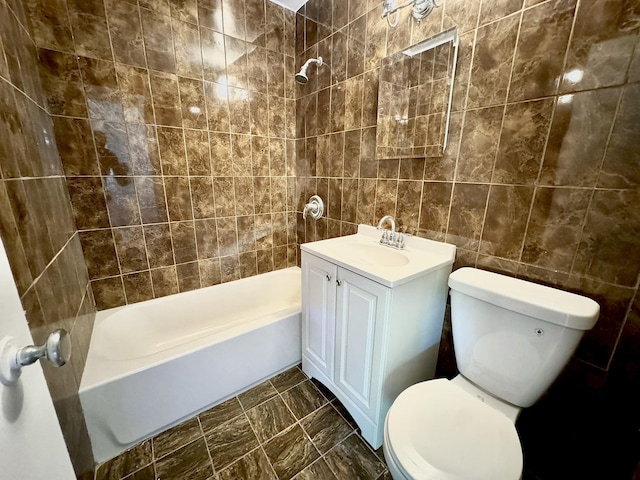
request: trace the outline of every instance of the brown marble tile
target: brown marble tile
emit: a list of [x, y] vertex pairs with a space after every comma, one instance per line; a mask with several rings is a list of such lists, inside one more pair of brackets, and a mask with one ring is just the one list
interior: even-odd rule
[[267, 458], [262, 450], [258, 448], [254, 450], [226, 468], [219, 473], [220, 480], [234, 480], [240, 478], [249, 478], [257, 480], [275, 480], [277, 478]]
[[302, 470], [309, 465], [319, 457], [318, 452], [306, 436], [300, 426], [296, 425], [270, 440], [264, 447], [265, 452], [271, 463], [279, 479], [290, 478]]
[[115, 66], [113, 61], [101, 60], [85, 57], [78, 57], [78, 63], [82, 77], [88, 110], [89, 118], [121, 123], [124, 119], [121, 94], [117, 84]]
[[210, 258], [208, 259], [201, 260], [197, 263], [199, 264], [200, 278], [202, 288], [206, 287], [220, 284], [222, 282], [221, 275], [220, 258]]
[[179, 291], [184, 292], [194, 290], [201, 288], [199, 273], [199, 266], [197, 262], [190, 262], [176, 265], [176, 269]]
[[197, 250], [196, 245], [194, 225], [192, 221], [185, 221], [183, 222], [174, 222], [170, 224], [175, 258], [176, 263], [183, 263], [197, 260]]
[[87, 178], [79, 177], [67, 178], [67, 185], [74, 215], [76, 228], [81, 229], [104, 228], [109, 227], [109, 219], [103, 190], [100, 178], [92, 177]]
[[102, 175], [128, 176], [133, 174], [133, 167], [129, 150], [128, 137], [125, 124], [121, 122], [108, 122], [100, 120], [92, 120], [91, 127], [96, 148], [98, 161]]
[[227, 217], [235, 215], [235, 196], [234, 181], [233, 177], [214, 177], [213, 185], [214, 187], [214, 193], [216, 212], [216, 217]]
[[151, 270], [152, 283], [155, 297], [157, 298], [173, 294], [179, 293], [176, 268], [174, 265]]
[[[224, 46], [224, 38], [223, 34], [206, 28], [200, 28], [200, 39], [202, 52], [203, 68], [203, 76], [206, 81], [220, 82], [225, 74], [226, 68]], [[201, 27], [204, 25], [201, 22]]]
[[81, 76], [77, 60], [75, 56], [51, 50], [41, 49], [38, 52], [40, 74], [47, 99], [48, 108], [52, 114], [87, 118], [88, 114]]
[[176, 68], [176, 62], [170, 18], [157, 12], [145, 9], [140, 9], [143, 32], [143, 37], [148, 66], [151, 69], [167, 72], [175, 72]]
[[634, 17], [634, 9], [622, 2], [610, 1], [606, 2], [593, 2], [581, 4], [577, 9], [575, 22], [560, 87], [561, 92], [591, 89], [623, 84], [632, 56], [633, 49], [637, 39], [635, 35], [623, 35], [633, 25], [637, 23], [637, 10]]
[[337, 480], [337, 478], [322, 457], [316, 461], [301, 471], [295, 478], [298, 480], [313, 480], [318, 479], [333, 480]]
[[277, 396], [247, 411], [247, 415], [257, 436], [258, 440], [262, 443], [266, 442], [276, 435], [297, 422], [281, 398]]
[[243, 410], [236, 396], [230, 399], [207, 410], [199, 415], [200, 422], [205, 433], [242, 414]]
[[208, 118], [208, 126], [209, 130], [221, 132], [230, 132], [230, 121], [229, 104], [228, 100], [229, 96], [229, 87], [220, 83], [205, 82], [205, 95]]
[[213, 463], [216, 470], [221, 470], [258, 446], [259, 444], [248, 420], [245, 415], [240, 415], [218, 426], [206, 433], [206, 439]]
[[238, 398], [242, 406], [246, 411], [272, 398], [277, 395], [277, 392], [270, 382], [265, 382], [239, 395]]
[[125, 227], [123, 228], [114, 228], [113, 233], [121, 271], [123, 273], [128, 273], [149, 269], [142, 227]]
[[243, 253], [256, 250], [256, 241], [255, 216], [238, 216], [236, 222], [237, 220], [238, 249], [240, 253]]
[[151, 463], [152, 459], [152, 452], [151, 441], [145, 441], [111, 460], [100, 465], [96, 470], [96, 480], [118, 480], [123, 476], [133, 472]]
[[325, 406], [301, 420], [301, 425], [321, 454], [324, 454], [330, 450], [353, 432], [353, 428], [345, 421], [331, 405], [325, 405]]
[[465, 118], [458, 159], [458, 168], [456, 176], [457, 180], [461, 181], [490, 182], [492, 174], [496, 155], [498, 148], [499, 134], [502, 121], [504, 107], [500, 106], [476, 110], [468, 111]]
[[82, 2], [71, 1], [67, 2], [69, 15], [74, 38], [75, 52], [80, 55], [95, 57], [106, 60], [113, 59], [105, 12], [102, 4], [94, 4], [92, 5]]
[[223, 25], [225, 34], [244, 40], [246, 34], [245, 21], [245, 4], [244, 0], [240, 1], [228, 0], [222, 0], [223, 12]]
[[232, 175], [231, 144], [231, 138], [229, 134], [211, 132], [209, 136], [210, 137], [211, 153], [211, 163], [212, 173], [214, 177], [222, 177]]
[[90, 126], [88, 120], [62, 117], [53, 117], [54, 131], [56, 138], [58, 149], [64, 170], [65, 176], [92, 175], [96, 175], [99, 173]]
[[399, 183], [395, 180], [390, 180], [378, 179], [376, 186], [376, 200], [374, 218], [378, 219], [385, 215], [395, 215], [397, 198], [397, 185]]
[[302, 372], [299, 367], [292, 367], [284, 372], [273, 377], [270, 380], [271, 383], [277, 391], [281, 393], [304, 381], [307, 377]]
[[234, 255], [238, 253], [238, 234], [236, 222], [236, 217], [225, 217], [223, 218], [218, 218], [216, 221], [218, 237], [218, 245], [221, 258], [231, 255]]
[[182, 117], [180, 105], [176, 100], [179, 96], [178, 77], [169, 73], [155, 72], [150, 72], [150, 81], [155, 118], [158, 125], [164, 125], [177, 127], [182, 126]]
[[595, 185], [603, 159], [621, 91], [618, 87], [560, 96], [555, 104], [555, 110], [540, 176], [540, 183], [546, 185], [559, 185], [591, 187]]
[[182, 76], [198, 78], [202, 79], [203, 73], [203, 69], [199, 31], [198, 26], [194, 24], [174, 19], [171, 21], [173, 33], [176, 63], [176, 73]]
[[487, 254], [514, 260], [519, 260], [522, 249], [524, 236], [534, 191], [534, 186], [518, 186], [492, 185], [490, 190], [482, 237], [480, 244], [479, 253]]
[[239, 176], [246, 177], [251, 176], [251, 138], [249, 135], [235, 134], [231, 134], [231, 145], [232, 167], [234, 176]]
[[184, 131], [181, 129], [160, 127], [157, 131], [160, 156], [161, 157], [162, 171], [164, 175], [188, 175], [188, 168], [184, 140]]
[[90, 231], [80, 232], [79, 236], [88, 270], [90, 278], [95, 279], [119, 274], [120, 273], [116, 255], [115, 244], [111, 230], [104, 229]]
[[169, 224], [164, 223], [155, 225], [146, 225], [143, 227], [144, 231], [144, 238], [148, 256], [149, 266], [153, 268], [170, 266], [174, 264], [173, 249], [172, 250], [171, 233]]
[[640, 226], [640, 193], [636, 190], [597, 190], [591, 202], [573, 267], [572, 273], [583, 275], [614, 284], [630, 287], [635, 286], [640, 272], [640, 261], [638, 257], [640, 250], [637, 233]]
[[257, 251], [257, 266], [258, 270], [257, 273], [260, 274], [270, 272], [274, 270], [274, 266], [273, 249], [269, 247], [268, 248], [264, 248]]
[[236, 203], [235, 207], [236, 215], [250, 215], [255, 213], [256, 207], [254, 203], [254, 185], [251, 177], [236, 177], [234, 180], [234, 187]]
[[154, 454], [157, 460], [185, 445], [199, 438], [203, 435], [198, 419], [195, 417], [159, 434], [152, 439]]
[[345, 91], [344, 84], [338, 84], [331, 87], [331, 132], [338, 132], [345, 129]]
[[333, 471], [337, 473], [339, 478], [377, 478], [385, 469], [384, 465], [370, 449], [360, 437], [356, 435], [352, 435], [327, 453], [324, 458]]
[[554, 0], [549, 2], [545, 2], [525, 11], [523, 15], [513, 68], [509, 97], [509, 101], [514, 101], [538, 98], [556, 93], [562, 72], [562, 65], [572, 24], [576, 0]]
[[151, 125], [136, 124], [128, 123], [127, 128], [129, 147], [129, 151], [134, 175], [161, 175], [161, 164], [155, 127]]
[[310, 381], [305, 381], [280, 394], [298, 420], [301, 419], [324, 405], [329, 401], [316, 389]]
[[92, 290], [94, 295], [97, 309], [102, 310], [121, 306], [127, 304], [121, 277], [119, 276], [97, 280], [92, 280], [91, 283]]
[[135, 273], [124, 275], [122, 277], [127, 303], [128, 304], [149, 300], [154, 298], [152, 287], [151, 277], [149, 271]]
[[204, 89], [203, 81], [183, 77], [179, 77], [178, 81], [179, 85], [180, 98], [180, 102], [182, 110], [182, 126], [186, 128], [203, 129], [207, 129], [207, 124]]
[[533, 184], [537, 179], [551, 121], [553, 101], [549, 99], [506, 106], [497, 156], [492, 179], [492, 183], [527, 184]]
[[512, 14], [523, 8], [523, 0], [485, 0], [482, 5], [480, 12], [480, 16], [479, 21], [480, 25], [494, 21]]
[[202, 260], [207, 258], [218, 257], [218, 241], [217, 236], [216, 223], [214, 219], [208, 219], [204, 220], [197, 220], [193, 223], [195, 224], [196, 240], [198, 252], [198, 258]]
[[525, 239], [522, 261], [537, 266], [545, 268], [552, 268], [557, 271], [568, 272], [571, 267], [579, 241], [580, 232], [582, 227], [591, 195], [591, 191], [580, 189], [546, 188], [537, 188]]
[[398, 186], [396, 218], [399, 227], [403, 231], [414, 235], [418, 230], [422, 188], [422, 182], [416, 181], [399, 181]]
[[140, 210], [141, 220], [143, 224], [156, 223], [160, 223], [168, 221], [167, 207], [165, 197], [164, 183], [162, 177], [135, 177], [135, 186], [138, 198], [138, 205]]
[[455, 184], [452, 200], [446, 241], [456, 244], [459, 247], [471, 250], [476, 250], [478, 246], [484, 217], [489, 189], [489, 185], [469, 184]]
[[191, 201], [193, 205], [193, 214], [196, 219], [211, 218], [215, 216], [215, 209], [213, 191], [212, 177], [190, 177], [189, 182], [191, 190]]
[[190, 187], [189, 177], [164, 177], [169, 217], [171, 221], [193, 220], [193, 215], [192, 199]]
[[607, 149], [601, 171], [598, 178], [598, 186], [608, 188], [632, 188], [637, 189], [640, 185], [640, 175], [639, 171], [640, 157], [634, 145], [640, 129], [638, 124], [639, 114], [638, 101], [640, 89], [640, 84], [635, 83], [625, 86]]
[[189, 175], [211, 175], [211, 167], [208, 132], [201, 130], [186, 130], [185, 128], [184, 133], [187, 156]]
[[421, 211], [420, 215], [419, 228], [424, 233], [426, 237], [434, 239], [443, 237], [447, 230], [447, 226], [449, 219], [449, 210], [451, 202], [452, 183], [429, 182], [425, 182], [423, 186]]
[[474, 2], [470, 4], [462, 0], [448, 0], [444, 3], [443, 22], [443, 29], [447, 29], [453, 26], [457, 26], [459, 33], [464, 33], [475, 27], [478, 19], [480, 4]]
[[161, 459], [156, 462], [156, 470], [158, 477], [168, 480], [173, 479], [177, 480], [187, 478], [195, 480], [205, 480], [211, 477], [213, 473], [211, 462], [207, 449], [206, 442], [202, 439], [198, 439]]
[[109, 30], [114, 57], [117, 62], [125, 64], [146, 67], [146, 63], [143, 39], [143, 35], [139, 9], [135, 3], [131, 3], [124, 0], [106, 0], [105, 5], [106, 14], [109, 24]]
[[249, 252], [241, 252], [238, 257], [239, 261], [240, 273], [241, 278], [244, 278], [256, 275], [258, 274], [257, 259], [257, 251], [251, 251]]

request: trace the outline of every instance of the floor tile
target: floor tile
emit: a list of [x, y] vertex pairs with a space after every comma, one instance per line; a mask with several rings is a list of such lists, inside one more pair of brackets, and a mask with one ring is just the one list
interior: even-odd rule
[[155, 480], [155, 473], [153, 464], [148, 466], [124, 478], [123, 480]]
[[313, 384], [329, 401], [333, 401], [336, 400], [336, 396], [323, 384], [315, 378], [311, 378], [310, 380]]
[[156, 470], [158, 478], [165, 480], [208, 480], [214, 473], [212, 468], [210, 459], [204, 439], [201, 438], [177, 450], [161, 459], [156, 462]]
[[243, 409], [239, 402], [237, 397], [234, 397], [198, 415], [203, 429], [205, 433], [210, 430], [222, 424], [243, 413]]
[[276, 480], [277, 478], [262, 448], [257, 448], [220, 472], [218, 476], [219, 480], [238, 480], [242, 479], [261, 480]]
[[330, 404], [328, 404], [304, 418], [301, 422], [301, 425], [321, 454], [324, 454], [351, 434], [354, 430], [338, 413]]
[[277, 396], [247, 411], [247, 415], [257, 435], [259, 441], [263, 443], [267, 441], [277, 434], [294, 424], [296, 420], [289, 410], [284, 401], [278, 396]]
[[151, 440], [147, 440], [137, 445], [111, 460], [99, 466], [95, 475], [96, 480], [119, 480], [123, 477], [132, 473], [151, 463], [153, 459], [152, 454]]
[[297, 367], [294, 367], [270, 379], [271, 383], [275, 387], [277, 391], [281, 393], [298, 384], [306, 380], [307, 378], [305, 374]]
[[320, 456], [317, 450], [309, 440], [302, 429], [299, 425], [295, 425], [272, 439], [264, 445], [265, 452], [277, 475], [280, 480], [289, 479], [309, 465]]
[[358, 479], [376, 479], [385, 469], [384, 465], [357, 434], [353, 434], [336, 446], [327, 453], [324, 458], [332, 470], [339, 478]]
[[193, 418], [160, 434], [153, 438], [153, 450], [155, 458], [158, 459], [185, 445], [202, 436], [203, 434], [197, 418]]
[[337, 480], [337, 477], [333, 473], [324, 459], [320, 458], [312, 464], [307, 467], [295, 477], [294, 476], [295, 480]]
[[264, 402], [277, 395], [277, 391], [269, 381], [267, 381], [239, 395], [238, 398], [244, 409], [246, 410], [250, 409], [259, 404]]
[[206, 434], [206, 439], [216, 471], [221, 470], [258, 446], [258, 441], [254, 433], [246, 416], [243, 414], [213, 429]]
[[328, 403], [328, 401], [313, 385], [309, 380], [307, 380], [286, 391], [281, 395], [297, 419], [301, 419], [322, 406]]

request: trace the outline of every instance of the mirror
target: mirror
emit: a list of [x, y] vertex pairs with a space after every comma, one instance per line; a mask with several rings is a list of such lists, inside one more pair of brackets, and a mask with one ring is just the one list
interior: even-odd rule
[[458, 49], [458, 40], [457, 27], [448, 30], [383, 59], [380, 71], [377, 125], [376, 159], [418, 158], [442, 156], [447, 144], [449, 122]]

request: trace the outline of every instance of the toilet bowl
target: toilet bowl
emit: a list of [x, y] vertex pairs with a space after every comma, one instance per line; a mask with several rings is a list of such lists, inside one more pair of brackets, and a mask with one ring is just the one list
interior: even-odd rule
[[[450, 480], [518, 480], [522, 470], [523, 460], [521, 446], [512, 418], [472, 394], [469, 388], [464, 388], [457, 384], [455, 380], [440, 379], [419, 383], [407, 389], [400, 394], [389, 411], [385, 423], [383, 449], [389, 470], [395, 480], [427, 479]], [[519, 410], [512, 406], [504, 405], [508, 409]]]
[[599, 304], [586, 297], [502, 275], [467, 267], [453, 272], [449, 278], [451, 293], [451, 319], [456, 361], [460, 374], [451, 380], [439, 379], [418, 383], [401, 392], [389, 409], [385, 421], [383, 450], [393, 480], [518, 480], [522, 474], [523, 456], [515, 422], [521, 409], [534, 404], [557, 377], [577, 347], [584, 332], [594, 326], [599, 314]]

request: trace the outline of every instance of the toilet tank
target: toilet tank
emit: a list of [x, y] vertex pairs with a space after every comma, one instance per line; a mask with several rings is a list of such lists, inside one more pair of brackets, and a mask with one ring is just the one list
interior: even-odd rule
[[589, 298], [557, 289], [474, 268], [464, 267], [450, 274], [452, 331], [457, 365], [461, 374], [476, 385], [495, 396], [520, 407], [528, 407], [535, 403], [557, 377], [576, 349], [583, 334], [594, 326], [599, 314], [599, 305]]

